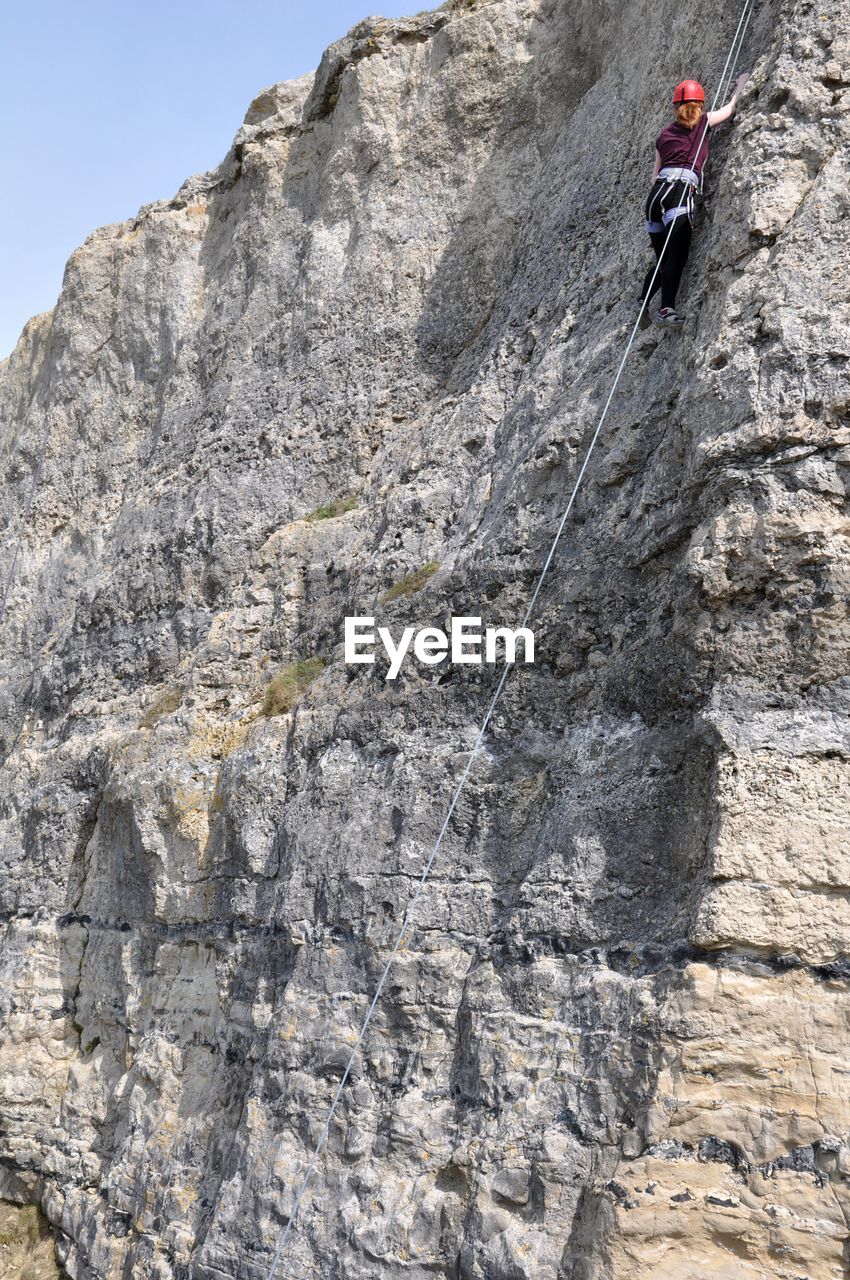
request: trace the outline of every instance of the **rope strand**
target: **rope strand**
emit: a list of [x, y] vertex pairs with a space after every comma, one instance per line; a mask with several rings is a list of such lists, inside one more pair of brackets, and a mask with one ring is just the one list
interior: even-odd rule
[[[300, 1185], [290, 1214], [274, 1253], [267, 1280], [273, 1280], [294, 1226], [308, 1185], [328, 1140], [331, 1125], [343, 1092], [381, 996], [393, 963], [407, 933], [410, 922], [463, 791], [473, 765], [514, 663], [507, 663], [491, 699], [468, 760], [454, 791], [446, 816], [404, 915], [397, 937], [383, 970], [365, 1018], [332, 1101], [315, 1150]], [[673, 230], [674, 217], [671, 222], [645, 297], [639, 311], [605, 403], [531, 597], [521, 625], [526, 626], [532, 615], [605, 422], [648, 302]], [[730, 65], [734, 66], [733, 57], [737, 58], [755, 0], [746, 0], [721, 76], [711, 110], [716, 108]], [[698, 155], [708, 128], [707, 118], [697, 151]], [[686, 196], [684, 191], [676, 213], [684, 207]]]

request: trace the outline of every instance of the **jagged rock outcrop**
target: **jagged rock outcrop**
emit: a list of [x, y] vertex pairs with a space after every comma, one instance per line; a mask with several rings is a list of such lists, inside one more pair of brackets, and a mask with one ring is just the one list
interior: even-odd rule
[[[44, 1206], [70, 1277], [260, 1280], [269, 1262], [379, 972], [494, 685], [490, 670], [407, 665], [398, 681], [342, 661], [343, 617], [368, 612], [394, 628], [466, 614], [517, 624], [626, 341], [645, 252], [640, 206], [669, 88], [685, 72], [717, 79], [738, 13], [689, 1], [491, 0], [396, 22], [369, 19], [329, 50], [316, 76], [260, 94], [222, 165], [126, 223], [96, 231], [71, 258], [56, 310], [31, 321], [0, 375], [5, 573], [18, 535], [44, 431], [49, 442], [3, 629], [0, 742], [0, 1196]], [[280, 1275], [360, 1279], [577, 1280], [838, 1277], [846, 1274], [850, 1177], [848, 515], [847, 253], [850, 20], [841, 0], [761, 0], [745, 57], [756, 68], [737, 123], [714, 143], [707, 200], [686, 284], [686, 332], [641, 334], [536, 618], [538, 661], [512, 677], [348, 1087]], [[264, 694], [279, 669], [320, 658], [290, 712], [261, 715]], [[388, 587], [433, 562], [440, 566], [418, 593], [382, 602]]]

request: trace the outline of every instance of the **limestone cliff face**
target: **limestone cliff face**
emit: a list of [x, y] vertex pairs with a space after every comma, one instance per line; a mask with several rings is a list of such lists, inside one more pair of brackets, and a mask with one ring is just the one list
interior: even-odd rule
[[[20, 528], [43, 431], [50, 431], [40, 485], [23, 537], [0, 653], [0, 1196], [44, 1207], [68, 1276], [173, 1280], [263, 1277], [384, 959], [494, 685], [492, 670], [407, 665], [397, 683], [341, 658], [344, 616], [370, 613], [395, 630], [469, 614], [517, 625], [634, 319], [633, 296], [646, 261], [641, 204], [670, 86], [687, 72], [715, 84], [739, 11], [694, 0], [490, 0], [391, 23], [371, 18], [330, 49], [316, 75], [260, 95], [222, 165], [126, 223], [96, 231], [71, 258], [56, 310], [32, 320], [0, 374], [4, 575]], [[584, 1280], [837, 1277], [846, 1275], [850, 1209], [850, 683], [846, 600], [850, 565], [847, 264], [850, 19], [841, 0], [761, 0], [744, 59], [756, 69], [737, 123], [718, 138], [685, 291], [683, 335], [641, 334], [537, 616], [538, 663], [512, 677], [343, 1101], [280, 1275], [358, 1280]], [[261, 715], [264, 694], [279, 671], [320, 657], [292, 710]], [[440, 566], [418, 593], [383, 601], [389, 587], [435, 561]]]

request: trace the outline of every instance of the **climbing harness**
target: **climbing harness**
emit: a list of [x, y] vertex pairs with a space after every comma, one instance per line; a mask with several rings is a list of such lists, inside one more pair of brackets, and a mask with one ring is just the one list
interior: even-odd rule
[[[403, 942], [434, 862], [441, 847], [472, 768], [514, 663], [506, 663], [477, 735], [467, 762], [453, 793], [445, 819], [406, 909], [392, 949], [386, 962], [360, 1030], [336, 1089], [315, 1149], [298, 1189], [288, 1218], [274, 1252], [267, 1280], [273, 1280], [294, 1226], [307, 1188], [329, 1137], [330, 1127], [394, 962]], [[667, 237], [657, 260], [649, 289], [636, 318], [609, 392], [526, 610], [521, 627], [528, 626], [606, 419], [638, 330], [675, 224], [672, 218], [668, 225]], [[715, 109], [730, 69], [734, 67], [742, 45], [755, 0], [745, 0], [736, 31], [720, 77], [718, 89], [711, 110]], [[705, 132], [696, 151], [698, 156]]]
[[[666, 166], [660, 170], [648, 198], [646, 208], [646, 229], [651, 235], [660, 233], [679, 216], [686, 216], [692, 220], [694, 207], [694, 194], [701, 189], [701, 175], [689, 167], [674, 167]], [[680, 186], [684, 187], [684, 191], [679, 191]]]
[[674, 181], [684, 181], [689, 183], [693, 186], [698, 186], [700, 179], [699, 174], [691, 168], [685, 167], [678, 168], [672, 167], [664, 167], [659, 171], [658, 178], [663, 180]]
[[[661, 233], [679, 216], [693, 217], [693, 198], [696, 188], [694, 184], [673, 179], [666, 181], [662, 170], [651, 191], [646, 206], [646, 229], [651, 234]], [[684, 188], [680, 195], [679, 186]], [[672, 169], [668, 172], [678, 172]]]

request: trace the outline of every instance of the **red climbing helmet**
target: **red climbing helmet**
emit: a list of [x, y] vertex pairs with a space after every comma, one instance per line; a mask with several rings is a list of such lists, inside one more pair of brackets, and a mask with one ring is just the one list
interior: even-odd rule
[[694, 80], [684, 80], [677, 85], [674, 91], [672, 100], [674, 105], [678, 105], [690, 101], [701, 102], [705, 102], [705, 92], [702, 85], [698, 82]]

